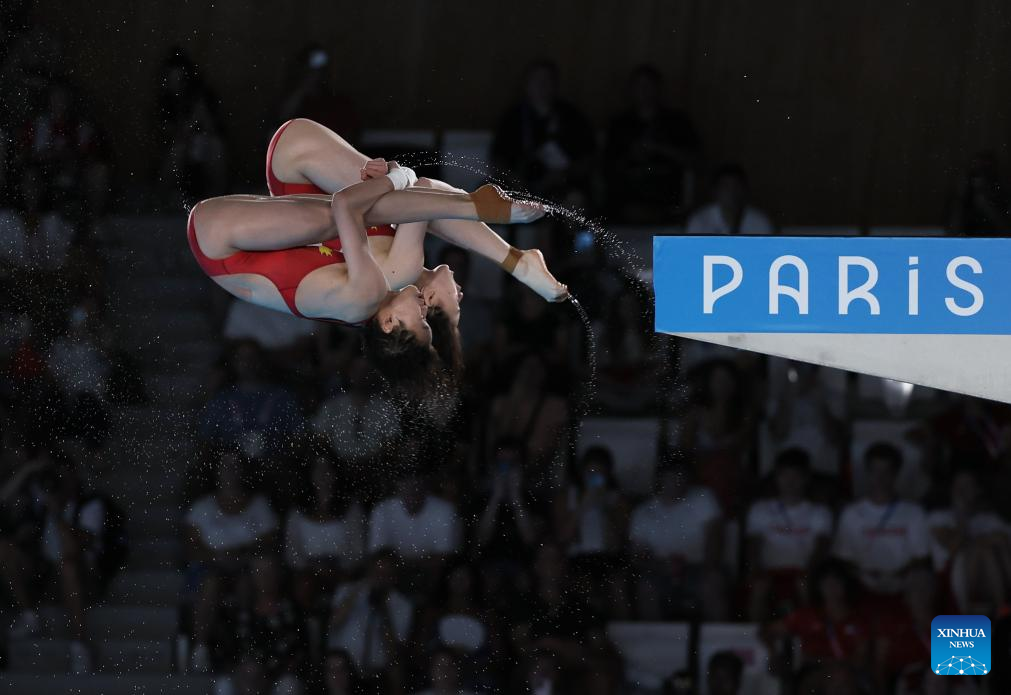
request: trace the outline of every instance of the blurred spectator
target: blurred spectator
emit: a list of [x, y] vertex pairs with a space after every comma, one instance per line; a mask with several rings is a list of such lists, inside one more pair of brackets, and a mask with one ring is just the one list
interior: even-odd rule
[[997, 158], [993, 152], [982, 152], [975, 155], [970, 163], [967, 174], [960, 186], [953, 205], [949, 225], [953, 233], [970, 236], [983, 236], [1006, 235], [1011, 229], [1011, 202], [1003, 188]]
[[652, 331], [652, 316], [645, 303], [642, 292], [627, 286], [608, 301], [606, 311], [593, 325], [597, 348], [598, 384], [598, 400], [613, 413], [641, 413], [656, 401], [656, 382], [658, 363]]
[[339, 478], [333, 462], [320, 455], [311, 465], [311, 487], [303, 499], [303, 504], [289, 513], [286, 524], [285, 558], [289, 566], [294, 570], [296, 595], [304, 608], [312, 610], [324, 595], [329, 596], [339, 580], [355, 569], [363, 557], [366, 528], [365, 512], [361, 504], [354, 499], [354, 490]]
[[1006, 604], [1011, 596], [1011, 530], [1006, 521], [986, 507], [977, 475], [969, 470], [959, 470], [950, 483], [950, 507], [931, 511], [927, 518], [930, 534], [930, 548], [934, 569], [949, 581], [960, 611], [965, 614], [993, 615]]
[[894, 616], [878, 622], [874, 650], [876, 676], [880, 692], [896, 692], [897, 686], [902, 688], [901, 692], [921, 692], [924, 685], [924, 680], [931, 677], [930, 638], [934, 616], [951, 613], [940, 597], [935, 576], [927, 567], [914, 567], [907, 572], [904, 583], [903, 602], [894, 612]]
[[555, 532], [558, 542], [565, 545], [577, 571], [583, 574], [591, 592], [590, 599], [599, 610], [605, 610], [613, 619], [626, 619], [630, 617], [628, 589], [626, 585], [624, 548], [628, 533], [630, 509], [615, 479], [613, 456], [608, 448], [594, 445], [585, 451], [569, 485], [561, 489], [555, 499]]
[[176, 206], [181, 202], [192, 203], [227, 191], [228, 162], [226, 156], [223, 127], [216, 113], [217, 100], [201, 78], [194, 64], [179, 47], [172, 47], [162, 66], [157, 98], [155, 126], [155, 140], [164, 148], [159, 160], [158, 179], [167, 205]]
[[518, 674], [518, 687], [515, 692], [527, 695], [566, 695], [571, 693], [568, 683], [564, 680], [557, 659], [551, 652], [544, 650], [539, 650], [531, 655]]
[[109, 428], [109, 417], [105, 400], [111, 371], [111, 364], [98, 340], [93, 309], [86, 304], [81, 304], [71, 309], [68, 333], [56, 339], [51, 346], [48, 364], [55, 380], [63, 390], [70, 409], [70, 431], [85, 442], [88, 448], [93, 450], [99, 448], [104, 444]]
[[376, 504], [369, 517], [369, 552], [375, 552], [384, 549], [392, 550], [402, 559], [404, 575], [412, 592], [423, 592], [435, 584], [446, 558], [460, 548], [462, 539], [459, 517], [453, 504], [430, 493], [427, 476], [412, 470], [397, 482], [397, 494]]
[[280, 563], [272, 556], [264, 555], [256, 558], [251, 562], [249, 578], [253, 589], [242, 597], [234, 621], [228, 628], [232, 640], [230, 646], [241, 654], [251, 656], [263, 667], [265, 680], [272, 686], [269, 691], [273, 695], [297, 695], [303, 691], [299, 675], [305, 667], [308, 649], [304, 619], [295, 602], [283, 591]]
[[539, 535], [543, 521], [529, 510], [523, 484], [523, 461], [524, 445], [519, 439], [503, 438], [496, 445], [491, 477], [491, 491], [479, 517], [475, 535], [476, 543], [483, 557], [503, 561], [518, 561], [529, 556], [529, 551]]
[[360, 581], [344, 584], [338, 587], [333, 598], [333, 611], [331, 616], [329, 644], [350, 654], [364, 681], [382, 692], [396, 692], [402, 687], [404, 675], [400, 652], [411, 631], [413, 621], [414, 603], [396, 590], [397, 558], [393, 551], [383, 550], [372, 555], [366, 576]]
[[801, 646], [800, 663], [824, 664], [836, 661], [843, 661], [863, 669], [869, 668], [872, 626], [857, 604], [857, 588], [845, 565], [837, 562], [828, 562], [813, 573], [810, 584], [812, 596], [811, 604], [793, 611], [783, 619], [767, 627], [766, 636], [773, 639], [789, 636], [799, 640]]
[[480, 594], [477, 578], [470, 566], [464, 563], [458, 563], [446, 571], [435, 593], [430, 598], [430, 604], [421, 619], [418, 631], [420, 645], [424, 647], [444, 646], [467, 654], [472, 664], [476, 658], [475, 654], [486, 647], [490, 632], [490, 626], [483, 607], [484, 603]]
[[559, 320], [559, 314], [550, 310], [550, 305], [528, 289], [515, 284], [506, 285], [506, 293], [499, 305], [500, 313], [495, 330], [494, 347], [500, 354], [496, 356], [503, 364], [497, 366], [508, 368], [510, 372], [516, 371], [516, 365], [508, 363], [514, 359], [522, 360], [527, 354], [536, 354], [553, 368], [569, 370], [569, 332], [567, 323]]
[[687, 115], [665, 106], [661, 74], [653, 65], [643, 64], [633, 70], [628, 80], [626, 108], [612, 119], [608, 128], [604, 164], [611, 215], [619, 220], [640, 224], [667, 222], [677, 217], [693, 205], [695, 171], [700, 145], [696, 128]]
[[[1011, 412], [1006, 404], [966, 397], [953, 397], [949, 407], [926, 423], [925, 428], [931, 437], [928, 452], [933, 455], [933, 466], [938, 473], [945, 473], [945, 467], [954, 464], [963, 467], [970, 467], [985, 475], [995, 473], [1004, 465], [1011, 451]], [[944, 456], [937, 456], [937, 452], [943, 452]]]
[[312, 418], [313, 430], [326, 437], [331, 449], [340, 459], [353, 465], [377, 456], [396, 441], [400, 431], [400, 415], [395, 404], [383, 396], [374, 370], [365, 356], [357, 355], [346, 368], [347, 389], [336, 393], [322, 404]]
[[33, 110], [43, 102], [49, 85], [58, 77], [61, 67], [65, 65], [65, 48], [57, 37], [40, 27], [28, 27], [18, 36], [8, 35], [0, 48], [0, 52], [6, 51], [0, 82], [5, 90], [4, 108], [0, 113], [0, 126], [10, 132], [22, 126], [31, 118]]
[[321, 123], [351, 142], [356, 142], [359, 136], [360, 120], [356, 107], [350, 98], [336, 90], [332, 79], [334, 72], [340, 68], [339, 63], [332, 61], [331, 53], [318, 43], [310, 43], [299, 52], [290, 70], [285, 85], [292, 85], [291, 91], [285, 95], [279, 108], [279, 121], [283, 122], [295, 118], [306, 118]]
[[740, 695], [743, 679], [743, 671], [744, 665], [740, 657], [730, 651], [721, 651], [712, 655], [707, 663], [708, 685], [708, 695]]
[[492, 146], [491, 154], [494, 165], [508, 175], [516, 176], [536, 194], [544, 196], [570, 207], [585, 206], [595, 142], [593, 130], [588, 120], [577, 108], [560, 96], [558, 68], [552, 61], [538, 61], [527, 68], [524, 80], [524, 90], [520, 101], [507, 110], [498, 126]]
[[10, 629], [10, 638], [17, 639], [35, 635], [41, 627], [40, 618], [33, 608], [34, 598], [31, 590], [33, 569], [40, 563], [40, 537], [45, 514], [39, 477], [53, 462], [44, 452], [30, 460], [23, 449], [8, 447], [3, 452], [5, 481], [0, 491], [0, 565], [18, 616]]
[[460, 666], [459, 661], [455, 653], [447, 649], [441, 649], [434, 652], [430, 659], [428, 677], [429, 687], [415, 695], [473, 695], [472, 691], [462, 688], [460, 684]]
[[569, 412], [566, 400], [549, 392], [547, 384], [548, 375], [545, 363], [537, 354], [529, 353], [522, 358], [507, 391], [492, 399], [488, 427], [488, 441], [494, 442], [506, 437], [526, 443], [522, 461], [526, 464], [525, 476], [532, 487], [553, 487], [551, 460], [563, 444], [561, 436], [568, 423]]
[[613, 457], [609, 449], [603, 446], [592, 446], [584, 452], [570, 486], [562, 491], [556, 502], [556, 534], [559, 542], [568, 546], [568, 555], [577, 557], [600, 556], [615, 556], [621, 551], [627, 532], [629, 510], [615, 478]]
[[618, 695], [623, 692], [624, 668], [622, 658], [608, 636], [606, 624], [599, 624], [588, 629], [586, 633], [586, 644], [587, 652], [586, 665], [581, 682], [581, 691], [587, 695]]
[[[70, 669], [72, 673], [82, 674], [91, 671], [91, 651], [86, 641], [85, 611], [89, 601], [97, 597], [103, 588], [102, 556], [106, 549], [103, 545], [108, 505], [102, 497], [85, 494], [80, 481], [72, 465], [65, 463], [56, 468], [43, 484], [43, 497], [45, 508], [41, 539], [41, 557], [50, 575], [56, 578], [63, 603], [67, 612], [70, 634]], [[27, 622], [28, 633], [37, 623], [37, 618]]]
[[[24, 169], [19, 180], [20, 205], [17, 210], [0, 211], [0, 256], [9, 270], [24, 271], [18, 282], [28, 285], [31, 291], [41, 291], [40, 285], [53, 282], [47, 275], [61, 271], [66, 264], [74, 234], [74, 228], [65, 217], [53, 209], [44, 187], [42, 170], [35, 166]], [[39, 299], [23, 294], [16, 296], [19, 303], [26, 309]], [[16, 281], [12, 288], [16, 293], [19, 289]]]
[[292, 315], [268, 309], [244, 300], [234, 300], [230, 302], [222, 331], [223, 337], [232, 341], [253, 341], [269, 353], [279, 353], [296, 348], [298, 344], [316, 333], [317, 326]]
[[925, 513], [920, 505], [898, 499], [895, 489], [896, 478], [902, 463], [902, 453], [891, 444], [877, 443], [868, 448], [863, 459], [868, 478], [868, 493], [865, 498], [848, 504], [840, 514], [835, 540], [834, 555], [854, 565], [865, 589], [885, 604], [893, 603], [902, 585], [902, 574], [910, 565], [926, 560], [929, 550], [929, 534]]
[[269, 454], [290, 445], [292, 436], [303, 427], [303, 420], [299, 407], [291, 393], [283, 386], [268, 381], [262, 353], [256, 343], [240, 342], [234, 349], [229, 360], [235, 383], [222, 389], [212, 397], [205, 407], [199, 421], [198, 434], [207, 445], [240, 446], [247, 456], [255, 458]]
[[689, 217], [686, 229], [687, 234], [748, 235], [766, 235], [775, 233], [775, 227], [765, 213], [750, 204], [748, 178], [743, 168], [736, 164], [725, 164], [717, 170], [713, 177], [712, 192], [713, 202], [702, 207]]
[[220, 599], [230, 580], [250, 568], [251, 559], [273, 545], [279, 522], [264, 496], [252, 493], [248, 485], [248, 463], [235, 453], [227, 452], [221, 456], [217, 466], [214, 492], [196, 501], [184, 517], [187, 528], [192, 580], [199, 583], [199, 594], [194, 610], [192, 668], [198, 672], [207, 672], [211, 665], [210, 639], [220, 605]]
[[15, 442], [33, 453], [50, 446], [54, 438], [65, 433], [66, 414], [61, 392], [53, 380], [46, 359], [46, 335], [40, 324], [24, 315], [17, 325], [17, 345], [7, 361], [5, 372], [6, 379], [0, 381], [0, 386], [9, 390], [10, 406], [10, 419], [14, 427]]
[[706, 487], [690, 485], [691, 471], [684, 461], [669, 460], [661, 463], [656, 470], [656, 493], [637, 507], [632, 515], [629, 536], [638, 569], [638, 598], [640, 618], [647, 620], [658, 620], [689, 616], [699, 616], [709, 620], [721, 620], [725, 614], [724, 581], [721, 576], [723, 537], [723, 522], [720, 508], [714, 496]]
[[324, 657], [323, 674], [324, 691], [325, 695], [357, 695], [361, 692], [358, 680], [355, 664], [347, 651], [335, 648], [330, 648]]
[[265, 666], [252, 655], [246, 655], [234, 668], [230, 677], [219, 679], [215, 682], [215, 690], [214, 695], [274, 695], [267, 678]]
[[776, 498], [758, 501], [751, 508], [747, 516], [746, 529], [750, 570], [751, 619], [757, 622], [766, 619], [782, 605], [791, 606], [801, 602], [804, 592], [803, 582], [808, 568], [823, 561], [827, 555], [833, 528], [832, 513], [827, 507], [808, 501], [806, 497], [810, 470], [809, 456], [802, 449], [788, 449], [777, 457], [775, 468]]
[[843, 405], [837, 397], [826, 388], [821, 380], [819, 366], [807, 363], [790, 361], [785, 371], [785, 383], [779, 384], [769, 409], [768, 430], [776, 446], [782, 450], [795, 447], [802, 448], [811, 454], [814, 471], [831, 475], [839, 475], [839, 446], [843, 432]]
[[557, 659], [558, 665], [569, 674], [580, 671], [585, 665], [587, 632], [602, 623], [602, 616], [594, 613], [587, 599], [585, 588], [575, 583], [567, 556], [560, 545], [548, 542], [538, 547], [532, 566], [532, 587], [503, 619], [512, 626], [514, 646], [520, 653], [529, 653], [539, 650], [550, 651]]
[[723, 360], [714, 360], [700, 366], [698, 370], [698, 384], [693, 393], [694, 403], [685, 418], [680, 445], [683, 450], [695, 452], [698, 479], [715, 493], [724, 510], [734, 512], [738, 508], [750, 469], [747, 465], [747, 459], [754, 442], [754, 422], [742, 372], [734, 363]]
[[61, 209], [67, 210], [69, 205], [78, 201], [78, 195], [84, 195], [80, 202], [92, 213], [104, 212], [109, 186], [108, 164], [99, 128], [84, 117], [85, 110], [70, 82], [59, 79], [50, 82], [47, 87], [44, 107], [27, 121], [21, 130], [19, 146], [15, 155], [21, 171], [36, 168], [42, 173], [43, 185], [42, 194], [45, 199], [55, 202]]

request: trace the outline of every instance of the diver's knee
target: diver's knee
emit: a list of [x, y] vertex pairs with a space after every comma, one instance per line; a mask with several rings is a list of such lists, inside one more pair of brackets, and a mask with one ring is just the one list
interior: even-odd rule
[[331, 208], [336, 212], [341, 212], [348, 213], [353, 211], [354, 205], [353, 196], [348, 191], [352, 186], [336, 192], [332, 195]]
[[415, 186], [435, 189], [441, 191], [460, 193], [466, 192], [461, 189], [450, 185], [442, 181], [425, 177], [420, 177], [416, 182]]

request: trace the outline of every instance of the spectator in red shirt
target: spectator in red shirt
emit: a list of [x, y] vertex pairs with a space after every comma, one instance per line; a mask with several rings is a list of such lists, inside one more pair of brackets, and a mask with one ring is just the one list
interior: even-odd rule
[[829, 562], [817, 571], [812, 582], [814, 593], [812, 605], [795, 610], [783, 619], [767, 626], [766, 636], [772, 639], [788, 637], [799, 639], [801, 648], [801, 661], [818, 663], [845, 662], [857, 667], [867, 665], [869, 654], [870, 627], [855, 602], [856, 585], [845, 566], [837, 562]]

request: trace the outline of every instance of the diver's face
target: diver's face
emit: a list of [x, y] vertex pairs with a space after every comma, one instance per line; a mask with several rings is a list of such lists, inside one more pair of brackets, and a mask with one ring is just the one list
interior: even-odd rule
[[408, 285], [393, 296], [379, 311], [377, 315], [381, 327], [384, 332], [389, 333], [399, 328], [409, 331], [423, 345], [432, 345], [432, 332], [426, 318], [427, 306], [420, 290], [415, 285]]
[[460, 305], [463, 295], [462, 288], [456, 283], [453, 270], [447, 265], [443, 264], [437, 267], [426, 276], [421, 284], [421, 291], [426, 305], [429, 309], [437, 307], [445, 313], [454, 327], [458, 326], [460, 318]]

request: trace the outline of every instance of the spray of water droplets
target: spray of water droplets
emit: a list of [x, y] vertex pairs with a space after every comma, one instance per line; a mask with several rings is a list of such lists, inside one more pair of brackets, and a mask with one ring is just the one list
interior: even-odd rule
[[[628, 285], [636, 294], [644, 311], [652, 304], [652, 296], [648, 286], [641, 281], [636, 270], [646, 267], [644, 261], [635, 250], [597, 220], [591, 218], [582, 210], [571, 209], [533, 194], [514, 176], [500, 172], [489, 172], [484, 161], [469, 157], [428, 151], [407, 153], [395, 159], [410, 167], [436, 166], [454, 168], [468, 172], [500, 186], [516, 198], [541, 203], [550, 215], [572, 229], [590, 231], [595, 245], [601, 249], [612, 262], [615, 270], [624, 275]], [[583, 418], [592, 414], [597, 391], [598, 365], [598, 352], [591, 319], [588, 313], [576, 297], [570, 294], [568, 301], [574, 308], [583, 328], [586, 360], [588, 369], [586, 381], [580, 387], [574, 411], [575, 415], [570, 445], [575, 448]]]

